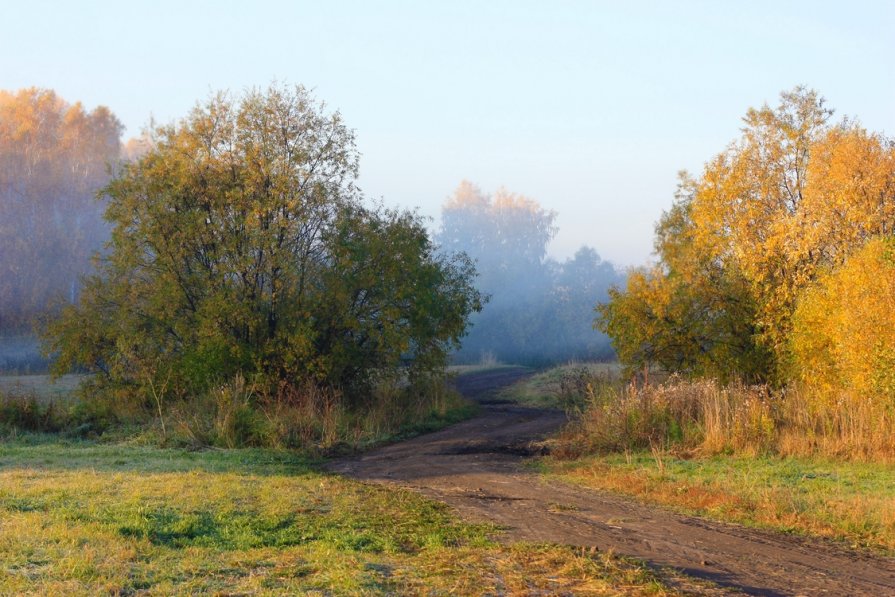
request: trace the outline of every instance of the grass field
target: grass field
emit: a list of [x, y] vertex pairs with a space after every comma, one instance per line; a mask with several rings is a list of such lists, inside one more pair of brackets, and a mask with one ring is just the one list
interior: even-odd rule
[[[140, 437], [111, 432], [100, 441], [66, 439], [60, 435], [15, 432], [0, 438], [0, 594], [121, 595], [214, 594], [219, 595], [340, 594], [675, 594], [658, 577], [638, 563], [603, 554], [554, 545], [500, 544], [500, 529], [460, 522], [443, 506], [406, 490], [365, 484], [322, 473], [317, 462], [297, 452], [255, 449], [203, 450], [160, 448]], [[53, 385], [47, 376], [0, 376], [0, 393], [38, 398], [43, 403], [69, 403], [79, 378], [69, 375]]]
[[257, 450], [188, 451], [83, 442], [64, 442], [49, 436], [25, 436], [13, 442], [0, 443], [0, 594], [272, 594], [314, 592], [321, 594], [484, 594], [542, 592], [572, 592], [578, 594], [665, 594], [669, 592], [653, 575], [637, 564], [600, 554], [549, 545], [502, 545], [494, 541], [497, 529], [458, 522], [445, 507], [408, 491], [358, 483], [318, 472], [310, 461], [288, 453]]

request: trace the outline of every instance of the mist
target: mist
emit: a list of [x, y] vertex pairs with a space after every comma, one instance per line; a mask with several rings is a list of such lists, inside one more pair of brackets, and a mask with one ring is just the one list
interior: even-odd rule
[[92, 270], [91, 260], [109, 238], [109, 228], [103, 219], [104, 206], [96, 194], [109, 180], [111, 167], [120, 158], [122, 125], [106, 107], [98, 107], [89, 111], [79, 102], [69, 103], [50, 90], [31, 88], [12, 93], [0, 90], [0, 369], [32, 371], [46, 366], [32, 331], [41, 318], [78, 299], [82, 276]]
[[539, 365], [575, 360], [610, 360], [614, 354], [607, 337], [593, 328], [595, 303], [606, 300], [609, 287], [623, 281], [624, 277], [611, 263], [602, 260], [595, 249], [583, 245], [571, 258], [561, 261], [546, 257], [547, 245], [557, 232], [555, 212], [544, 209], [532, 199], [500, 189], [492, 195], [485, 194], [472, 183], [463, 181], [442, 208], [442, 228], [435, 237], [442, 251], [465, 253], [475, 261], [478, 273], [477, 288], [491, 297], [482, 312], [473, 316], [469, 332], [454, 357], [457, 364], [496, 360], [500, 362]]

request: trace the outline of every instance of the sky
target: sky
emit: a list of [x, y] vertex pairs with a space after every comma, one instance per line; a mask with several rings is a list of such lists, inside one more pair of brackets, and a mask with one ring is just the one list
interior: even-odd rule
[[557, 212], [559, 231], [548, 252], [561, 260], [587, 244], [618, 266], [638, 265], [651, 258], [653, 225], [672, 202], [678, 170], [697, 172], [738, 135], [746, 109], [777, 101], [780, 92], [804, 84], [819, 91], [840, 116], [857, 117], [866, 128], [895, 136], [895, 2], [707, 1], [652, 2], [404, 1], [99, 1], [61, 2], [0, 0], [5, 28], [0, 40], [0, 88], [10, 90], [33, 86], [52, 88], [67, 100], [110, 107], [127, 127], [126, 136], [137, 136], [151, 118], [164, 124], [178, 119], [214, 91], [266, 87], [273, 81], [304, 85], [355, 130], [361, 157], [360, 185], [366, 195], [390, 205], [417, 209], [437, 227], [440, 207], [464, 178], [490, 193], [501, 187], [524, 195]]

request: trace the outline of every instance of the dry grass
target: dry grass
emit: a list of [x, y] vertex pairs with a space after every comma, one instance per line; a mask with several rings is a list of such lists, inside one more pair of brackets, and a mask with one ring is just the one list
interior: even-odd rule
[[583, 408], [586, 404], [589, 388], [613, 384], [619, 379], [620, 368], [617, 363], [585, 363], [572, 362], [542, 371], [507, 388], [500, 393], [501, 397], [514, 400], [526, 405], [553, 408], [563, 408], [573, 410]]
[[[895, 553], [895, 422], [890, 408], [867, 401], [845, 400], [830, 404], [803, 387], [774, 392], [765, 387], [672, 378], [661, 384], [648, 386], [622, 385], [594, 375], [587, 384], [572, 376], [582, 390], [583, 407], [573, 411], [573, 420], [552, 443], [551, 457], [543, 462], [547, 471], [577, 483], [621, 493], [718, 519], [837, 539], [853, 545]], [[569, 380], [553, 388], [569, 387]]]
[[891, 406], [844, 398], [834, 404], [822, 400], [805, 388], [792, 388], [782, 391], [771, 391], [768, 387], [737, 384], [722, 385], [712, 380], [689, 380], [673, 377], [661, 384], [645, 386], [632, 384], [621, 386], [595, 377], [593, 382], [585, 385], [584, 405], [573, 424], [564, 431], [558, 444], [557, 455], [570, 457], [599, 452], [660, 448], [680, 452], [694, 452], [704, 455], [722, 453], [756, 455], [767, 454], [794, 456], [820, 455], [862, 461], [892, 461], [895, 457], [895, 419]]
[[142, 401], [132, 396], [121, 396], [109, 389], [95, 392], [86, 376], [64, 376], [54, 384], [48, 376], [0, 376], [0, 437], [26, 432], [59, 432], [69, 436], [125, 439], [165, 446], [266, 447], [276, 449], [296, 449], [316, 453], [342, 452], [362, 449], [387, 441], [439, 428], [471, 416], [476, 409], [438, 378], [412, 387], [401, 380], [382, 380], [362, 402], [349, 403], [340, 393], [310, 383], [282, 384], [274, 391], [261, 391], [240, 375], [188, 400], [176, 400], [167, 395], [164, 387], [156, 388]]
[[815, 458], [800, 458], [716, 456], [684, 459], [665, 453], [660, 468], [650, 452], [642, 451], [626, 454], [609, 454], [586, 457], [573, 461], [549, 461], [545, 463], [550, 473], [579, 484], [632, 496], [646, 501], [682, 509], [690, 513], [783, 531], [825, 537], [845, 542], [851, 547], [871, 548], [889, 554], [895, 553], [895, 473], [889, 465], [868, 463], [840, 462]]
[[437, 382], [413, 389], [398, 382], [380, 383], [363, 404], [350, 407], [338, 392], [321, 388], [313, 383], [295, 385], [283, 384], [273, 394], [259, 392], [238, 375], [234, 380], [190, 401], [170, 405], [158, 419], [158, 428], [171, 431], [165, 443], [231, 448], [250, 446], [278, 449], [299, 449], [316, 453], [324, 453], [364, 449], [381, 442], [434, 429], [470, 416], [475, 408], [443, 383]]

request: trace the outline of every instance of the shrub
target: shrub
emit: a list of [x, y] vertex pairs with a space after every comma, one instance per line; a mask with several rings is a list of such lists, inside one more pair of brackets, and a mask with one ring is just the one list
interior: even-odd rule
[[[216, 404], [219, 413], [229, 412], [224, 397], [212, 397], [220, 380], [231, 380], [240, 374], [252, 379], [264, 393], [274, 392], [281, 381], [338, 389], [354, 400], [364, 396], [383, 372], [395, 373], [408, 364], [415, 378], [442, 371], [448, 354], [465, 331], [468, 316], [481, 308], [482, 296], [471, 286], [475, 270], [465, 255], [436, 255], [422, 218], [415, 213], [365, 206], [355, 186], [358, 164], [353, 133], [336, 114], [327, 114], [306, 90], [273, 87], [266, 92], [249, 91], [235, 101], [220, 93], [179, 123], [153, 130], [153, 147], [137, 161], [125, 165], [102, 193], [108, 201], [106, 216], [113, 228], [109, 251], [95, 275], [86, 280], [79, 304], [68, 306], [46, 332], [48, 351], [59, 355], [54, 365], [57, 374], [78, 367], [97, 374], [99, 389], [108, 394], [149, 404], [200, 398]], [[253, 435], [240, 407], [234, 407], [231, 423]]]
[[844, 399], [831, 402], [821, 402], [812, 388], [801, 386], [773, 389], [766, 385], [722, 384], [713, 380], [688, 380], [674, 376], [663, 384], [640, 386], [633, 384], [625, 386], [596, 382], [587, 385], [584, 407], [562, 433], [555, 452], [560, 457], [575, 457], [590, 453], [652, 449], [670, 450], [685, 453], [697, 451], [703, 454], [722, 453], [798, 455], [822, 454], [853, 459], [889, 459], [895, 457], [895, 417], [891, 409], [866, 400], [857, 403]]

